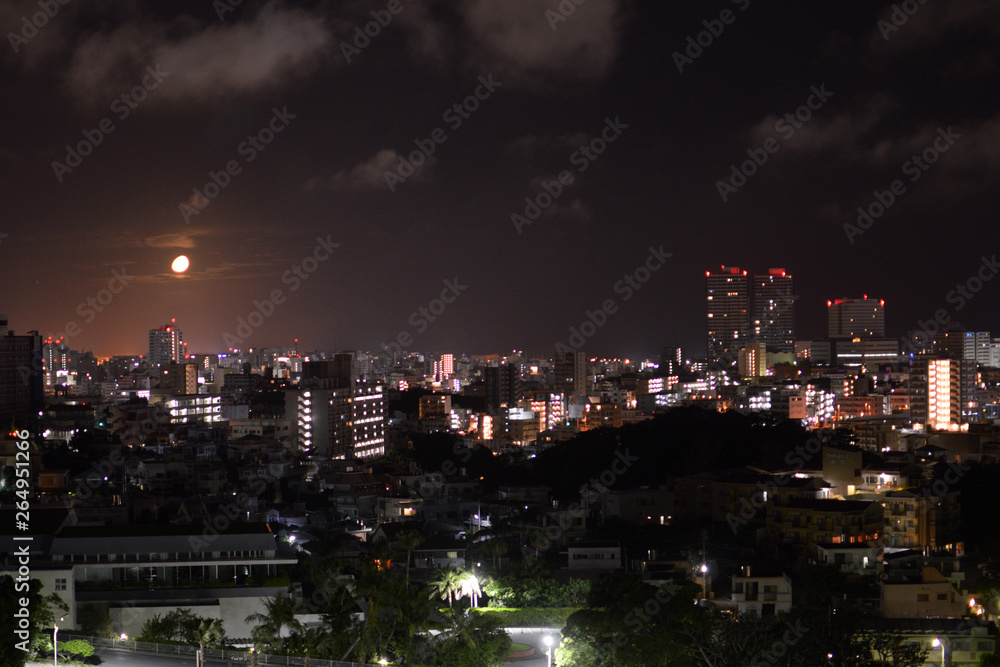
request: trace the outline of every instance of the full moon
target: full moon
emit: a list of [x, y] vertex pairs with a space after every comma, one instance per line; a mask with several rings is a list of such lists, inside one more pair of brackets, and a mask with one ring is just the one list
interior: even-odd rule
[[188, 258], [184, 255], [180, 255], [174, 259], [171, 267], [174, 272], [178, 273], [182, 273], [187, 270], [189, 266], [189, 262]]

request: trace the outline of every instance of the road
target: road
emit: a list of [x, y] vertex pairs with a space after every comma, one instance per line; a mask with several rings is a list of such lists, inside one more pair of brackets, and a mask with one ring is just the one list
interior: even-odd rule
[[[95, 654], [102, 659], [102, 665], [108, 665], [118, 667], [129, 667], [133, 666], [150, 667], [180, 667], [186, 665], [193, 667], [195, 663], [194, 656], [167, 656], [153, 655], [102, 648], [96, 649]], [[207, 667], [231, 667], [235, 665], [245, 667], [247, 663], [235, 663], [227, 661], [211, 660], [207, 660]]]
[[[103, 648], [97, 648], [95, 654], [102, 659], [102, 665], [118, 667], [172, 667], [193, 666], [195, 662], [193, 657], [185, 656], [154, 655]], [[536, 657], [513, 661], [508, 661], [503, 664], [512, 667], [545, 667], [547, 663], [544, 646], [540, 634], [519, 634], [512, 637], [515, 641], [532, 646], [538, 651]], [[208, 659], [206, 667], [246, 667], [247, 663]]]

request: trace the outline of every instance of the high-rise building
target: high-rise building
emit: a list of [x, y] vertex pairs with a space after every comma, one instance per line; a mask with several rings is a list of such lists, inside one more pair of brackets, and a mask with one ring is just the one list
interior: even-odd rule
[[964, 347], [964, 359], [973, 361], [982, 366], [992, 366], [992, 341], [990, 332], [965, 332]]
[[385, 454], [386, 414], [386, 400], [384, 385], [377, 383], [355, 382], [353, 386], [334, 388], [319, 388], [315, 387], [286, 390], [286, 417], [292, 421], [293, 435], [299, 448], [303, 450], [314, 450], [320, 455], [340, 459], [349, 457], [364, 458]]
[[771, 268], [768, 274], [755, 276], [753, 280], [753, 336], [756, 342], [764, 345], [768, 350], [780, 352], [794, 352], [794, 309], [793, 278], [782, 268]]
[[846, 298], [827, 302], [828, 310], [828, 336], [833, 339], [840, 338], [853, 338], [866, 337], [883, 338], [885, 334], [884, 313], [884, 299], [869, 299], [867, 294], [860, 299]]
[[454, 355], [450, 353], [446, 353], [441, 355], [439, 362], [437, 362], [437, 379], [443, 382], [448, 380], [454, 373]]
[[587, 371], [587, 358], [583, 352], [574, 352], [563, 354], [556, 352], [553, 365], [554, 377], [554, 388], [557, 393], [562, 393], [570, 402], [574, 397], [581, 398], [587, 395], [590, 389]]
[[184, 358], [184, 347], [182, 331], [175, 325], [175, 319], [157, 329], [149, 330], [149, 352], [147, 360], [151, 368], [158, 369], [172, 363], [181, 363]]
[[41, 336], [34, 332], [21, 336], [16, 336], [8, 327], [8, 318], [0, 314], [0, 428], [6, 429], [10, 427], [23, 428], [28, 426], [29, 420], [36, 418], [44, 403], [43, 392], [44, 380]]
[[302, 378], [304, 386], [321, 386], [325, 388], [348, 388], [353, 386], [355, 379], [354, 356], [350, 353], [336, 353], [332, 359], [315, 360], [303, 362]]
[[680, 375], [683, 368], [683, 356], [681, 346], [665, 347], [660, 355], [659, 364], [659, 368], [660, 374], [668, 376], [675, 376]]
[[708, 358], [709, 362], [719, 362], [730, 364], [736, 361], [738, 352], [749, 341], [750, 325], [749, 300], [749, 283], [746, 271], [742, 271], [737, 267], [722, 266], [721, 271], [717, 272], [706, 271], [707, 287], [707, 320], [706, 325]]
[[500, 414], [502, 409], [517, 406], [520, 392], [520, 369], [519, 364], [504, 361], [497, 364], [487, 365], [484, 369], [484, 389], [486, 408], [491, 414], [496, 415]]
[[384, 455], [385, 451], [386, 419], [386, 410], [387, 402], [383, 384], [377, 383], [358, 383], [353, 388], [351, 403], [351, 429], [352, 433], [351, 450], [355, 458], [367, 458]]
[[926, 355], [917, 358], [911, 371], [911, 417], [914, 422], [936, 429], [943, 430], [978, 419], [978, 405], [975, 381], [976, 377], [975, 363], [950, 355]]
[[198, 394], [198, 366], [193, 363], [171, 363], [162, 369], [161, 382], [161, 388], [167, 390], [173, 396]]
[[740, 376], [746, 378], [760, 377], [766, 375], [767, 365], [767, 353], [763, 343], [750, 343], [738, 352], [738, 371]]
[[965, 359], [966, 347], [966, 332], [956, 330], [940, 331], [933, 335], [931, 348], [933, 354], [939, 357], [960, 360]]

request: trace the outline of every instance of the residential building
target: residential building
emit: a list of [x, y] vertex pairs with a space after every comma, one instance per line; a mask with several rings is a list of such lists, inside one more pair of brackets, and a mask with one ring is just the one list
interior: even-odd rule
[[875, 501], [824, 499], [796, 499], [783, 506], [767, 507], [766, 518], [766, 533], [772, 540], [802, 547], [818, 543], [864, 543], [879, 539], [884, 526], [882, 503]]
[[24, 428], [28, 426], [29, 421], [36, 418], [44, 403], [44, 380], [41, 336], [36, 332], [31, 332], [27, 335], [17, 336], [8, 327], [8, 318], [0, 314], [0, 424], [3, 428], [16, 427]]
[[176, 326], [175, 319], [157, 329], [149, 329], [148, 342], [148, 362], [151, 368], [158, 369], [173, 363], [181, 363], [184, 359], [184, 344], [182, 331]]
[[719, 362], [729, 365], [736, 361], [737, 352], [750, 340], [749, 283], [746, 271], [742, 271], [737, 267], [722, 266], [719, 272], [706, 271], [707, 293], [707, 313], [706, 327], [708, 358], [709, 362]]
[[953, 583], [946, 579], [935, 567], [923, 566], [917, 576], [904, 576], [897, 579], [891, 578], [880, 582], [881, 596], [881, 615], [887, 618], [908, 618], [915, 619], [938, 618], [961, 618], [969, 608], [969, 596], [959, 592]]
[[869, 299], [867, 294], [860, 299], [852, 298], [845, 298], [827, 302], [828, 310], [828, 337], [832, 339], [841, 338], [883, 338], [885, 334], [884, 311], [884, 299]]
[[770, 616], [790, 611], [792, 606], [792, 581], [786, 574], [766, 575], [749, 575], [749, 568], [745, 568], [746, 574], [732, 575], [732, 599], [735, 604], [739, 614], [752, 614], [759, 617]]
[[771, 268], [767, 275], [753, 276], [753, 339], [767, 351], [782, 352], [794, 352], [794, 312], [793, 277], [782, 268]]
[[621, 546], [618, 542], [606, 541], [584, 541], [571, 544], [567, 546], [568, 562], [568, 570], [594, 570], [607, 571], [624, 569]]

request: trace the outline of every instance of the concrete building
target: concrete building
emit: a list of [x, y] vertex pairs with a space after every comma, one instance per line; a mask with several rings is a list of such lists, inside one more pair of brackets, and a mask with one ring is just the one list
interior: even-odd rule
[[27, 335], [17, 336], [8, 327], [8, 318], [0, 314], [0, 424], [4, 428], [14, 427], [23, 428], [36, 418], [44, 403], [44, 379], [42, 353], [42, 338], [35, 332], [31, 332]]
[[706, 311], [706, 331], [708, 358], [709, 362], [719, 362], [729, 365], [736, 361], [737, 353], [750, 339], [749, 282], [746, 271], [742, 271], [737, 267], [722, 266], [719, 272], [706, 271], [707, 292]]
[[832, 339], [841, 338], [883, 338], [885, 334], [884, 313], [884, 299], [870, 299], [865, 294], [862, 299], [850, 298], [838, 299], [834, 301], [828, 301], [828, 337]]
[[771, 268], [767, 275], [753, 276], [753, 339], [764, 347], [765, 351], [786, 352], [794, 352], [794, 312], [793, 277], [782, 268]]
[[776, 575], [752, 576], [748, 574], [732, 575], [732, 599], [736, 606], [739, 614], [752, 614], [759, 617], [768, 616], [773, 616], [779, 613], [790, 611], [792, 606], [792, 583], [789, 577], [784, 574]]
[[993, 356], [992, 351], [993, 347], [990, 332], [985, 331], [983, 332], [965, 332], [963, 352], [963, 358], [982, 366], [993, 366]]
[[181, 363], [184, 359], [184, 345], [182, 331], [176, 326], [175, 319], [157, 329], [149, 329], [148, 340], [148, 355], [147, 360], [151, 368], [159, 369], [171, 363]]
[[738, 372], [741, 378], [756, 378], [766, 375], [767, 369], [767, 352], [763, 343], [749, 343], [738, 352]]
[[883, 617], [920, 619], [929, 618], [961, 618], [969, 608], [969, 597], [959, 592], [954, 585], [935, 568], [926, 566], [920, 569], [919, 577], [908, 578], [898, 581], [888, 580], [880, 582], [881, 596], [881, 613]]
[[264, 600], [287, 590], [288, 582], [281, 583], [278, 578], [297, 564], [294, 554], [282, 550], [265, 524], [234, 525], [224, 530], [207, 530], [201, 524], [183, 525], [88, 527], [66, 525], [46, 542], [33, 542], [40, 552], [32, 555], [32, 571], [47, 578], [47, 592], [55, 591], [72, 606], [63, 627], [74, 627], [81, 605], [90, 604], [109, 612], [116, 634], [138, 635], [144, 622], [153, 616], [186, 607], [202, 616], [222, 619], [229, 637], [249, 637], [252, 628], [244, 622], [247, 615], [264, 611]]
[[603, 571], [620, 570], [624, 568], [621, 546], [618, 542], [604, 541], [585, 541], [571, 544], [567, 546], [568, 562], [568, 569], [573, 570], [598, 570]]
[[553, 365], [555, 391], [566, 396], [568, 401], [574, 398], [581, 398], [587, 395], [590, 389], [590, 383], [587, 371], [587, 358], [583, 352], [572, 352], [564, 355], [556, 353]]

